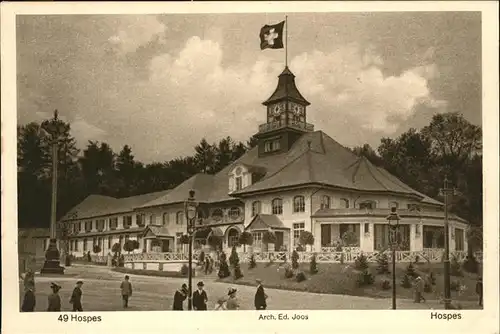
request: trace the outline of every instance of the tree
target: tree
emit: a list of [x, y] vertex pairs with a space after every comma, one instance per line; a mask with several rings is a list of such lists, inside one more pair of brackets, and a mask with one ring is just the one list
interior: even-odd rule
[[89, 141], [87, 148], [83, 151], [83, 155], [80, 159], [82, 170], [86, 185], [86, 191], [91, 194], [99, 194], [111, 196], [116, 195], [116, 187], [117, 183], [115, 178], [114, 159], [114, 153], [107, 143], [99, 143], [95, 141]]
[[312, 274], [316, 274], [318, 271], [316, 258], [316, 254], [313, 254], [310, 261], [310, 273]]
[[362, 146], [357, 146], [350, 150], [358, 156], [367, 158], [370, 162], [377, 166], [381, 166], [383, 165], [383, 161], [382, 159], [369, 144], [365, 144]]
[[97, 254], [101, 252], [101, 248], [100, 246], [96, 244], [95, 246], [94, 244], [93, 251], [96, 255]]
[[222, 237], [211, 234], [208, 238], [207, 241], [208, 245], [213, 249], [215, 250], [220, 249], [220, 248], [222, 245]]
[[219, 262], [220, 263], [218, 275], [219, 278], [224, 278], [230, 276], [230, 274], [229, 267], [227, 263], [226, 255], [223, 251], [220, 255]]
[[124, 145], [123, 149], [120, 152], [116, 158], [116, 174], [118, 179], [121, 184], [120, 185], [119, 196], [129, 196], [133, 193], [136, 186], [137, 177], [136, 174], [137, 169], [136, 166], [137, 164], [132, 153], [132, 149], [128, 145]]
[[119, 253], [120, 253], [121, 249], [121, 247], [120, 243], [116, 243], [112, 246], [111, 250], [115, 255]]
[[314, 244], [314, 237], [312, 233], [308, 231], [301, 231], [299, 239], [299, 243], [306, 246], [306, 245], [310, 245], [312, 251], [312, 247]]
[[295, 250], [293, 250], [291, 258], [292, 264], [292, 268], [294, 269], [298, 269], [299, 267], [298, 258], [299, 260], [299, 255], [297, 251]]
[[258, 144], [258, 138], [255, 137], [255, 136], [251, 136], [253, 137], [250, 137], [246, 144], [247, 150], [249, 150], [257, 146]]
[[[134, 240], [128, 239], [130, 240], [126, 240], [123, 246], [123, 250], [128, 252], [129, 253], [138, 248], [138, 247], [136, 249], [136, 246], [135, 240]], [[137, 245], [138, 246], [138, 243]]]
[[232, 249], [231, 254], [229, 258], [229, 262], [230, 264], [233, 268], [234, 272], [234, 276], [233, 276], [236, 280], [244, 276], [242, 274], [239, 262], [239, 257], [235, 246], [233, 246]]
[[194, 157], [198, 170], [204, 173], [212, 174], [216, 168], [216, 152], [215, 145], [209, 145], [205, 138], [203, 138], [200, 142], [195, 148], [195, 152], [196, 152]]
[[240, 234], [239, 240], [238, 242], [244, 246], [244, 252], [246, 252], [246, 245], [247, 245], [251, 246], [253, 243], [253, 235], [249, 232], [245, 231]]

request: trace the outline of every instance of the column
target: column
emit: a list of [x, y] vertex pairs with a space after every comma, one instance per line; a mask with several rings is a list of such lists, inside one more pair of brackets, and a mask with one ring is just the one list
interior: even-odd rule
[[321, 252], [321, 223], [317, 222], [313, 222], [313, 231], [312, 231], [314, 238], [314, 248], [313, 248], [315, 252]]
[[151, 252], [151, 239], [146, 239], [146, 252], [149, 252], [147, 253]]

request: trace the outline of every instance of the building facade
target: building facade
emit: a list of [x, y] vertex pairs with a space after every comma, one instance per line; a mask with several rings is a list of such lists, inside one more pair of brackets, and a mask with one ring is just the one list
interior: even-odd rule
[[[392, 207], [396, 207], [401, 218], [398, 236], [400, 250], [412, 252], [444, 248], [444, 213], [443, 204], [411, 188], [385, 170], [358, 156], [321, 131], [314, 131], [314, 125], [307, 123], [307, 109], [309, 104], [297, 89], [293, 73], [286, 67], [279, 77], [277, 87], [271, 97], [263, 102], [266, 122], [259, 126], [255, 136], [258, 140], [257, 146], [215, 175], [196, 174], [175, 188], [156, 193], [120, 199], [93, 195], [71, 210], [63, 219], [73, 232], [70, 238], [70, 252], [78, 256], [90, 251], [97, 245], [103, 255], [109, 254], [114, 244], [122, 246], [127, 239], [138, 240], [139, 246], [133, 253], [184, 253], [186, 249], [180, 239], [187, 232], [184, 205], [190, 190], [194, 190], [199, 207], [198, 231], [194, 237], [196, 248], [206, 247], [211, 236], [217, 236], [222, 242], [222, 249], [227, 250], [238, 243], [239, 236], [244, 230], [253, 234], [252, 252], [290, 251], [299, 247], [301, 234], [304, 230], [313, 234], [315, 243], [310, 246], [315, 252], [334, 252], [345, 249], [367, 252], [383, 251], [389, 247], [389, 226], [386, 218]], [[466, 221], [454, 215], [449, 215], [450, 249], [456, 251], [467, 251]], [[276, 238], [273, 244], [267, 244], [262, 240], [267, 232], [272, 232]]]

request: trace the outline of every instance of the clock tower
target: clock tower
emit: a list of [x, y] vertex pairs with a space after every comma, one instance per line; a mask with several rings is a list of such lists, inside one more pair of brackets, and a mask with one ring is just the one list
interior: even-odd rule
[[260, 156], [282, 153], [288, 151], [297, 139], [306, 132], [314, 131], [314, 126], [306, 122], [306, 109], [310, 104], [301, 94], [296, 87], [294, 74], [286, 66], [284, 70], [279, 76], [278, 85], [274, 92], [263, 104], [267, 109], [266, 123], [260, 125], [258, 133], [254, 136], [258, 139], [258, 151]]

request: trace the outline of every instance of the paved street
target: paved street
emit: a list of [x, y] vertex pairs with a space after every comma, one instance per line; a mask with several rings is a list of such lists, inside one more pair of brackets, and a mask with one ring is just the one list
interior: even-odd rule
[[[111, 311], [122, 310], [121, 299], [119, 287], [123, 274], [115, 272], [105, 267], [79, 265], [68, 268], [65, 277], [52, 277], [36, 276], [37, 311], [45, 311], [47, 306], [47, 297], [50, 292], [49, 286], [51, 281], [55, 281], [61, 285], [62, 311], [71, 311], [71, 304], [68, 303], [71, 292], [77, 279], [83, 279], [83, 311]], [[342, 295], [319, 294], [271, 289], [265, 289], [268, 296], [268, 309], [275, 310], [300, 309], [314, 310], [329, 309], [389, 309], [391, 305], [391, 299], [379, 299]], [[175, 290], [188, 280], [177, 278], [168, 278], [130, 275], [134, 291], [130, 301], [129, 311], [156, 310], [171, 310]], [[214, 282], [212, 278], [199, 278], [195, 277], [193, 281], [194, 288], [199, 279], [204, 280], [209, 298], [209, 309], [213, 309], [216, 301], [227, 293], [230, 284]], [[238, 297], [242, 309], [247, 310], [253, 309], [253, 298], [255, 291], [255, 287], [238, 285], [234, 285], [238, 290]], [[415, 304], [408, 300], [400, 300], [397, 307], [407, 309], [416, 309], [443, 308], [436, 301], [429, 304]], [[185, 310], [187, 307], [187, 302], [185, 302]]]

